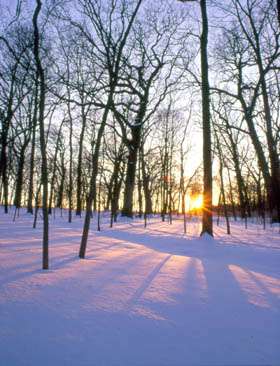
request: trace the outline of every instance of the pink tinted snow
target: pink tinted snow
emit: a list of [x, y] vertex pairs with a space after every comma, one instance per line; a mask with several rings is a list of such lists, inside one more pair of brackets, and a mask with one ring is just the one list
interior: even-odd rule
[[[107, 217], [102, 218], [102, 232], [96, 232], [96, 221], [93, 220], [85, 261], [77, 258], [83, 220], [75, 217], [72, 224], [67, 224], [67, 216], [52, 218], [50, 225], [50, 271], [41, 271], [41, 222], [36, 230], [32, 230], [32, 218], [23, 212], [13, 223], [11, 215], [0, 214], [0, 365], [76, 365], [86, 366], [99, 365], [162, 365], [223, 365], [266, 364], [277, 365], [280, 358], [280, 260], [280, 236], [277, 227], [268, 227], [265, 231], [257, 223], [250, 223], [246, 231], [241, 222], [232, 223], [232, 235], [228, 236], [223, 222], [215, 230], [215, 240], [206, 237], [200, 238], [200, 223], [194, 219], [187, 226], [187, 235], [183, 235], [183, 220], [174, 220], [173, 225], [161, 222], [159, 218], [150, 219], [146, 230], [140, 220], [121, 222], [109, 230]], [[47, 359], [42, 358], [42, 354], [49, 354]]]

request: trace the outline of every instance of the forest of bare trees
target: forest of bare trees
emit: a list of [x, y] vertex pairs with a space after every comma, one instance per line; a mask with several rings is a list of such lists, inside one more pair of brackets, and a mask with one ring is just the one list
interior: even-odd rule
[[186, 201], [203, 194], [204, 204], [202, 208], [203, 224], [202, 231], [212, 235], [212, 215], [225, 215], [230, 233], [230, 220], [242, 219], [247, 226], [247, 218], [256, 217], [265, 225], [269, 221], [280, 222], [280, 30], [276, 0], [213, 0], [187, 1], [111, 0], [27, 1], [21, 0], [12, 14], [2, 5], [3, 18], [0, 33], [0, 200], [5, 214], [14, 209], [14, 221], [23, 210], [34, 215], [34, 228], [39, 214], [43, 216], [43, 268], [48, 269], [48, 221], [50, 215], [57, 215], [67, 208], [69, 224], [75, 215], [84, 219], [79, 256], [84, 259], [92, 214], [109, 211], [112, 227], [119, 215], [130, 217], [141, 216], [146, 224], [150, 214], [160, 214], [163, 220], [171, 220], [178, 215], [183, 215], [185, 233], [188, 214], [192, 213]]

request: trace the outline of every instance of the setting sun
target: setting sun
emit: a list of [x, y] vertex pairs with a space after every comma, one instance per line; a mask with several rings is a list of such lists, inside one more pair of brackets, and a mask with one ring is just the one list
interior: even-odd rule
[[190, 199], [190, 207], [191, 211], [193, 209], [199, 209], [203, 207], [203, 197], [200, 193], [200, 195], [191, 196]]

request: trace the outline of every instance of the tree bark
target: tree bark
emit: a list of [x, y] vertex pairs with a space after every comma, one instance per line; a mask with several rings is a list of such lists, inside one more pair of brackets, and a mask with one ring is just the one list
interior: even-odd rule
[[43, 269], [48, 269], [49, 267], [48, 242], [49, 238], [48, 205], [48, 179], [47, 160], [46, 147], [44, 125], [45, 96], [46, 91], [44, 70], [41, 63], [40, 52], [40, 36], [38, 26], [38, 18], [42, 5], [40, 0], [36, 0], [36, 6], [32, 20], [34, 29], [34, 47], [33, 49], [36, 66], [36, 72], [39, 79], [39, 116], [40, 138], [41, 160], [42, 158], [41, 167], [41, 180], [43, 188], [42, 206], [43, 214], [43, 252], [42, 265]]
[[33, 214], [33, 206], [34, 184], [34, 165], [35, 153], [36, 131], [37, 124], [38, 102], [38, 78], [36, 74], [35, 85], [35, 89], [34, 108], [33, 113], [32, 130], [31, 151], [29, 173], [29, 184], [28, 195], [27, 212]]
[[25, 158], [25, 153], [27, 146], [28, 142], [26, 142], [22, 147], [20, 153], [18, 161], [18, 166], [16, 184], [15, 195], [14, 204], [17, 210], [18, 209], [21, 207], [22, 194], [23, 184], [23, 177]]
[[80, 258], [85, 258], [86, 248], [90, 223], [92, 208], [93, 199], [96, 194], [96, 179], [98, 172], [99, 153], [102, 139], [107, 120], [110, 108], [112, 104], [113, 92], [112, 89], [108, 97], [106, 106], [103, 115], [100, 127], [99, 128], [96, 140], [93, 157], [92, 162], [92, 172], [91, 176], [88, 196], [86, 204], [86, 209], [85, 218], [82, 237], [80, 246], [79, 255]]
[[135, 183], [136, 171], [138, 152], [140, 144], [141, 132], [141, 127], [137, 126], [132, 128], [132, 138], [128, 147], [128, 158], [126, 176], [124, 194], [124, 202], [122, 212], [122, 216], [133, 217], [133, 196]]
[[206, 0], [200, 0], [200, 4], [202, 19], [202, 33], [200, 38], [201, 50], [201, 67], [202, 89], [202, 119], [203, 129], [203, 159], [204, 177], [203, 206], [202, 229], [201, 235], [205, 233], [213, 236], [212, 200], [212, 169], [211, 146], [211, 132], [210, 109], [210, 93], [208, 75], [208, 57], [207, 53], [208, 35], [208, 22], [207, 13]]
[[147, 216], [153, 212], [152, 202], [151, 191], [149, 186], [150, 182], [150, 178], [146, 171], [146, 165], [143, 148], [142, 146], [141, 156], [142, 164], [141, 163], [143, 182], [143, 186], [145, 202], [145, 212]]
[[83, 148], [83, 144], [86, 125], [86, 116], [84, 108], [84, 106], [82, 106], [82, 125], [81, 132], [79, 138], [79, 150], [78, 154], [77, 175], [77, 187], [76, 196], [77, 194], [76, 201], [76, 214], [77, 216], [81, 216], [82, 206], [82, 164]]

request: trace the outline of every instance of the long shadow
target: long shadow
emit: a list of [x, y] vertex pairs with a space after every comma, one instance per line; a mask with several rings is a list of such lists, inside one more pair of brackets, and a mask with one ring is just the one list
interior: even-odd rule
[[[177, 255], [184, 254], [189, 254], [187, 253], [191, 248], [191, 240], [186, 238], [186, 243], [188, 246], [182, 246], [182, 237], [178, 238], [175, 237], [169, 233], [169, 235], [161, 236], [150, 233], [142, 233], [132, 232], [121, 230], [116, 231], [112, 230], [108, 230], [101, 233], [101, 236], [121, 240], [125, 242], [129, 242], [134, 244], [141, 245], [163, 252], [169, 252], [174, 255], [179, 254]], [[182, 248], [177, 248], [179, 244]], [[175, 245], [172, 249], [171, 245]]]
[[[130, 258], [124, 258], [120, 263], [119, 260], [117, 266], [108, 266], [104, 276], [102, 275], [98, 280], [93, 282], [92, 287], [87, 289], [88, 296], [93, 296], [93, 298], [88, 298], [89, 301], [94, 301], [94, 297], [99, 294], [105, 289], [107, 284], [116, 288], [116, 293], [118, 292], [117, 290], [120, 285], [120, 276], [127, 274], [128, 282], [129, 280], [129, 276], [133, 275], [134, 270], [138, 274], [138, 268], [146, 263], [149, 258], [148, 254], [144, 255], [140, 253], [141, 254], [135, 255]], [[121, 286], [124, 286], [123, 282], [121, 282]], [[121, 296], [119, 300], [122, 300]]]
[[[70, 254], [65, 256], [59, 257], [55, 257], [51, 262], [51, 269], [61, 269], [61, 267], [70, 263], [78, 262], [80, 260], [77, 255]], [[65, 257], [65, 259], [61, 259], [64, 257]]]
[[[136, 270], [139, 263], [145, 263], [149, 257], [149, 254], [138, 253], [130, 257], [123, 254], [125, 253], [121, 253], [117, 256], [118, 260], [117, 265], [117, 271], [115, 266], [108, 265], [109, 270], [106, 271], [106, 276], [100, 280], [96, 286], [95, 282], [94, 289], [94, 294], [99, 293], [103, 289], [107, 282], [111, 283], [115, 280], [117, 275], [124, 273], [124, 270], [129, 273], [130, 270], [135, 268]], [[77, 262], [81, 260], [76, 256], [72, 256], [71, 254], [64, 256], [60, 257], [56, 257], [53, 261], [51, 259], [50, 266], [51, 264], [50, 270], [44, 272], [41, 268], [37, 268], [27, 272], [23, 272], [17, 273], [13, 275], [2, 278], [0, 282], [0, 285], [6, 285], [10, 283], [18, 281], [31, 276], [35, 274], [43, 274], [47, 275], [55, 272], [55, 270], [63, 269], [63, 265], [70, 263]], [[93, 259], [98, 259], [99, 256], [93, 254], [92, 256], [86, 257], [85, 261]], [[93, 253], [104, 250], [106, 251], [108, 248], [99, 248], [91, 250]], [[56, 260], [63, 257], [67, 257], [63, 260]], [[118, 246], [119, 245], [113, 244], [108, 247]], [[95, 269], [93, 260], [93, 270]], [[114, 257], [112, 261], [116, 258]], [[122, 257], [120, 262], [120, 257]], [[39, 266], [39, 260], [38, 263]]]
[[251, 272], [252, 271], [245, 270], [245, 271], [250, 279], [256, 284], [256, 287], [260, 287], [258, 288], [262, 291], [262, 295], [266, 298], [265, 299], [270, 305], [276, 309], [279, 309], [280, 301], [277, 295], [272, 294], [263, 283], [263, 282], [258, 279], [256, 275]]
[[[209, 303], [216, 304], [223, 303], [228, 300], [232, 298], [233, 302], [229, 301], [235, 309], [237, 309], [249, 306], [249, 304], [244, 293], [232, 273], [229, 269], [227, 263], [216, 263], [205, 259], [202, 263], [204, 270], [205, 276], [207, 283], [207, 288]], [[224, 286], [225, 282], [227, 284], [226, 289]], [[221, 316], [220, 313], [216, 315]]]
[[[127, 242], [146, 247], [159, 252], [167, 254], [165, 258], [153, 268], [151, 272], [147, 274], [142, 282], [128, 303], [128, 306], [132, 306], [137, 301], [172, 255], [182, 256], [195, 258], [201, 260], [205, 270], [205, 275], [208, 287], [207, 291], [210, 303], [216, 304], [217, 298], [224, 296], [224, 289], [219, 286], [219, 276], [224, 280], [220, 283], [227, 283], [229, 287], [238, 299], [236, 303], [238, 308], [245, 309], [252, 307], [238, 283], [231, 272], [228, 268], [228, 264], [233, 264], [240, 266], [248, 271], [248, 267], [255, 269], [259, 266], [255, 262], [256, 258], [261, 263], [266, 261], [266, 253], [250, 247], [243, 251], [242, 248], [235, 245], [222, 244], [217, 241], [203, 241], [203, 239], [191, 237], [185, 237], [185, 242], [181, 236], [177, 237], [172, 234], [161, 236], [148, 232], [141, 233], [112, 229], [97, 234], [98, 236], [122, 240], [120, 242], [92, 249], [88, 253], [87, 259], [99, 258], [94, 253], [107, 250], [113, 247], [120, 248]], [[95, 294], [101, 291], [108, 282], [111, 283], [118, 280], [118, 275], [122, 273], [122, 265], [128, 275], [135, 268], [149, 257], [149, 253], [144, 254], [137, 250], [137, 255], [125, 258], [117, 264], [119, 271], [109, 265], [105, 277], [97, 284], [95, 283], [93, 290]], [[42, 272], [41, 268], [28, 272], [18, 273], [11, 277], [2, 279], [1, 284], [5, 284], [22, 279]], [[76, 256], [70, 254], [56, 258], [51, 268], [56, 269], [67, 264], [79, 260]], [[76, 245], [72, 241], [67, 245], [54, 245], [55, 248], [69, 247]], [[253, 253], [252, 261], [246, 254]], [[266, 274], [268, 269], [264, 269]], [[245, 255], [244, 259], [241, 254]], [[261, 272], [264, 273], [263, 267]]]
[[[219, 238], [225, 245], [240, 246], [246, 246], [247, 248], [256, 247], [254, 248], [259, 248], [265, 250], [269, 250], [271, 249], [276, 250], [280, 250], [280, 247], [274, 246], [266, 246], [259, 244], [257, 244], [251, 241], [249, 242], [239, 238], [236, 234], [230, 234], [229, 238], [234, 240], [231, 242], [233, 243], [228, 243], [228, 240], [222, 236], [219, 232], [215, 232], [215, 236]], [[268, 240], [267, 236], [265, 240]], [[225, 230], [224, 233], [222, 234], [225, 234]]]
[[[247, 281], [249, 281], [249, 289], [247, 287], [248, 283], [244, 282], [238, 280], [230, 269], [226, 266], [226, 271], [230, 276], [227, 275], [228, 283], [233, 283], [229, 288], [234, 288], [233, 297], [234, 311], [238, 314], [238, 318], [242, 319], [242, 323], [240, 326], [242, 330], [246, 329], [250, 332], [253, 329], [260, 329], [256, 332], [262, 332], [264, 324], [266, 324], [267, 329], [275, 323], [275, 316], [279, 311], [279, 300], [276, 295], [271, 294], [261, 282], [247, 269], [241, 268], [241, 270], [245, 272], [247, 277]], [[236, 319], [234, 316], [233, 322], [233, 326]], [[266, 322], [271, 322], [270, 324]]]
[[96, 253], [104, 251], [104, 252], [109, 249], [112, 248], [120, 248], [119, 243], [114, 243], [112, 244], [87, 250], [86, 255], [86, 259], [94, 259], [98, 257], [94, 254]]
[[[156, 251], [169, 254], [197, 258], [201, 260], [211, 260], [223, 262], [224, 265], [233, 264], [237, 265], [261, 272], [266, 274], [275, 276], [276, 269], [279, 267], [280, 256], [279, 250], [272, 253], [268, 250], [260, 250], [256, 248], [227, 244], [223, 244], [223, 240], [205, 240], [201, 238], [185, 237], [185, 241], [183, 238], [177, 238], [172, 235], [168, 235], [162, 236], [158, 235], [146, 235], [149, 233], [140, 233], [122, 230], [122, 231], [107, 230], [101, 233], [102, 236], [129, 242], [137, 245], [141, 245]], [[265, 265], [265, 263], [269, 263], [270, 265]]]
[[[81, 261], [78, 256], [78, 251], [76, 251], [63, 256], [57, 256], [53, 258], [53, 262], [50, 266], [54, 269], [61, 268], [61, 266], [72, 262], [76, 262]], [[86, 256], [86, 260], [95, 259], [99, 259], [97, 258], [101, 255], [97, 255], [94, 253], [105, 252], [109, 249], [113, 247], [117, 248], [118, 244], [115, 243], [113, 244], [88, 250]], [[65, 259], [61, 259], [64, 258], [65, 256]]]
[[[6, 268], [9, 272], [19, 270], [24, 270], [24, 269], [36, 266], [37, 268], [31, 271], [25, 272], [16, 273], [15, 275], [7, 277], [2, 277], [0, 284], [6, 284], [10, 282], [13, 282], [19, 279], [27, 277], [37, 273], [41, 273], [41, 257], [28, 263], [21, 264], [11, 267]], [[57, 269], [61, 268], [61, 266], [78, 261], [79, 261], [78, 254], [77, 256], [78, 251], [76, 250], [66, 255], [51, 257], [50, 260], [50, 269], [46, 273], [50, 273], [50, 270]], [[118, 247], [117, 243], [112, 244], [88, 250], [88, 254], [85, 259], [90, 259], [99, 258], [94, 254], [96, 253], [107, 250], [112, 247]], [[74, 243], [70, 243], [67, 245], [54, 245], [55, 248], [71, 248]], [[19, 250], [26, 252], [31, 249], [34, 250], [34, 248], [26, 247]], [[41, 242], [40, 245], [37, 249], [41, 251]]]
[[[38, 249], [41, 249], [42, 245], [42, 241], [40, 238], [35, 240], [37, 241], [33, 243], [27, 240], [21, 243], [1, 244], [0, 246], [0, 250], [3, 249], [13, 249], [22, 251], [26, 251], [38, 247]], [[56, 237], [54, 241], [51, 240], [50, 248], [52, 246], [55, 248], [69, 247], [69, 246], [77, 244], [77, 242], [73, 240], [77, 237], [81, 238], [80, 237], [80, 235], [73, 235], [75, 236], [63, 237], [64, 238]], [[59, 240], [59, 244], [55, 242], [57, 240]], [[69, 244], [64, 244], [67, 243]]]
[[25, 278], [33, 276], [35, 274], [43, 274], [43, 273], [47, 274], [51, 272], [52, 271], [45, 271], [44, 273], [44, 270], [37, 268], [31, 271], [18, 273], [15, 274], [15, 275], [1, 279], [0, 284], [1, 285], [6, 285], [12, 282], [14, 282], [18, 280], [21, 280]]
[[34, 267], [36, 265], [38, 269], [41, 265], [41, 261], [42, 263], [41, 257], [34, 260], [33, 260], [30, 262], [24, 262], [23, 264], [19, 264], [14, 266], [5, 267], [7, 268], [2, 267], [2, 270], [6, 270], [5, 269], [10, 272], [11, 272], [27, 268]]
[[[11, 282], [21, 277], [25, 277], [29, 274], [31, 275], [35, 273], [40, 273], [41, 269], [41, 257], [34, 261], [27, 263], [17, 265], [12, 267], [9, 267], [6, 269], [10, 271], [23, 270], [30, 267], [38, 266], [36, 270], [29, 272], [21, 272], [9, 278], [12, 279]], [[50, 257], [50, 269], [57, 269], [64, 265], [72, 262], [79, 261], [78, 255], [76, 250], [75, 252], [60, 256]], [[92, 256], [88, 256], [85, 258], [89, 259], [98, 258], [94, 253], [107, 250], [109, 248], [116, 246], [116, 244], [111, 245], [90, 250], [89, 253], [93, 252]], [[4, 280], [0, 282], [0, 284], [8, 283]], [[69, 245], [64, 247], [69, 248]], [[41, 249], [41, 247], [37, 249]]]
[[135, 303], [142, 295], [149, 286], [154, 279], [166, 263], [172, 256], [171, 254], [169, 255], [168, 255], [155, 266], [151, 272], [147, 275], [142, 283], [138, 288], [134, 294], [130, 299], [127, 305], [128, 305], [128, 308], [130, 308], [135, 305]]
[[216, 263], [212, 261], [204, 260], [203, 263], [205, 277], [207, 281], [207, 299], [204, 306], [195, 308], [192, 316], [199, 319], [202, 323], [208, 334], [214, 339], [219, 339], [223, 333], [222, 344], [228, 345], [228, 353], [233, 355], [233, 351], [238, 353], [242, 341], [248, 343], [248, 354], [250, 359], [250, 352], [257, 352], [265, 349], [264, 354], [272, 352], [275, 353], [277, 349], [274, 343], [264, 344], [264, 337], [275, 337], [275, 325], [279, 320], [279, 312], [275, 311], [271, 297], [262, 292], [263, 300], [269, 305], [265, 307], [251, 301], [250, 297], [246, 291], [246, 284], [238, 281], [226, 264], [220, 263]]

